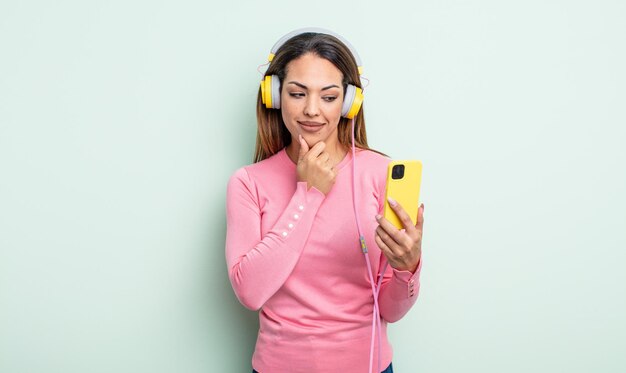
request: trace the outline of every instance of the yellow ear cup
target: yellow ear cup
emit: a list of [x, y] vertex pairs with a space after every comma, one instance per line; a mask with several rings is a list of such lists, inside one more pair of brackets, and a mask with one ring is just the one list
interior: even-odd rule
[[362, 104], [364, 96], [363, 97], [362, 89], [358, 87], [355, 87], [354, 101], [353, 101], [351, 106], [346, 116], [346, 118], [351, 119], [358, 113]]
[[271, 109], [272, 107], [272, 92], [271, 88], [272, 78], [271, 76], [265, 76], [264, 80], [261, 82], [261, 86], [262, 102], [265, 104], [266, 108]]

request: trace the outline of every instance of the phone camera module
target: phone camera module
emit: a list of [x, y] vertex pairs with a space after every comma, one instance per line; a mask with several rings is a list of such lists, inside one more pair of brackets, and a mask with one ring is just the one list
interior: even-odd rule
[[397, 164], [399, 165], [394, 165], [392, 169], [392, 179], [402, 179], [404, 175], [405, 166], [402, 164]]

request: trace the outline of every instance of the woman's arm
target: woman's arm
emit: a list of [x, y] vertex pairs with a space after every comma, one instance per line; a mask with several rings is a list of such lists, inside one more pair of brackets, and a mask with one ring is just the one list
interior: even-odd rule
[[307, 182], [298, 182], [295, 192], [281, 215], [275, 224], [265, 235], [261, 235], [261, 210], [255, 185], [243, 167], [231, 177], [228, 184], [226, 206], [227, 217], [226, 258], [230, 280], [237, 298], [247, 308], [257, 310], [280, 289], [291, 273], [299, 258], [309, 234], [315, 215], [326, 196], [313, 186], [307, 190]]
[[421, 252], [424, 218], [423, 214], [424, 208], [423, 203], [418, 210], [417, 221], [415, 225], [404, 209], [395, 201], [390, 199], [390, 205], [404, 226], [402, 230], [398, 229], [386, 219], [378, 214], [376, 218], [380, 226], [376, 227], [375, 240], [381, 251], [381, 265], [386, 259], [389, 263], [388, 269], [385, 274], [387, 282], [382, 284], [379, 295], [379, 304], [381, 315], [387, 321], [394, 322], [402, 318], [415, 302], [419, 293], [419, 275], [421, 271]]
[[[401, 319], [410, 309], [416, 301], [419, 294], [420, 284], [419, 278], [422, 265], [421, 258], [417, 268], [414, 273], [407, 271], [401, 271], [388, 266], [383, 279], [378, 299], [381, 317], [388, 322], [395, 322]], [[386, 260], [385, 256], [381, 254], [381, 266]]]

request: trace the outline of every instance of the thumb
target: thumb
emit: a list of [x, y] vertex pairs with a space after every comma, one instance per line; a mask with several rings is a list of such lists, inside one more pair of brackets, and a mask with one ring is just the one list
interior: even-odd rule
[[300, 145], [299, 156], [300, 160], [309, 150], [309, 146], [308, 145], [301, 135], [299, 135], [299, 141]]

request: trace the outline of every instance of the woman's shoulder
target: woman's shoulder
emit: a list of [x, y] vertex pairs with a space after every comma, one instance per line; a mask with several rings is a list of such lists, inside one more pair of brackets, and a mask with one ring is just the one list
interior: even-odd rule
[[377, 151], [370, 149], [359, 149], [356, 154], [357, 162], [365, 162], [369, 165], [376, 166], [381, 166], [381, 165], [386, 167], [391, 160], [389, 157]]
[[275, 154], [261, 161], [240, 167], [231, 175], [229, 183], [232, 183], [236, 181], [242, 182], [247, 184], [251, 183], [255, 180], [261, 179], [274, 178], [279, 174], [284, 173], [286, 169], [295, 168], [295, 166], [288, 157], [283, 149]]
[[371, 149], [362, 149], [356, 153], [356, 161], [355, 165], [358, 173], [362, 179], [366, 179], [375, 181], [375, 183], [383, 185], [386, 181], [387, 171], [388, 165], [391, 160], [388, 156]]

